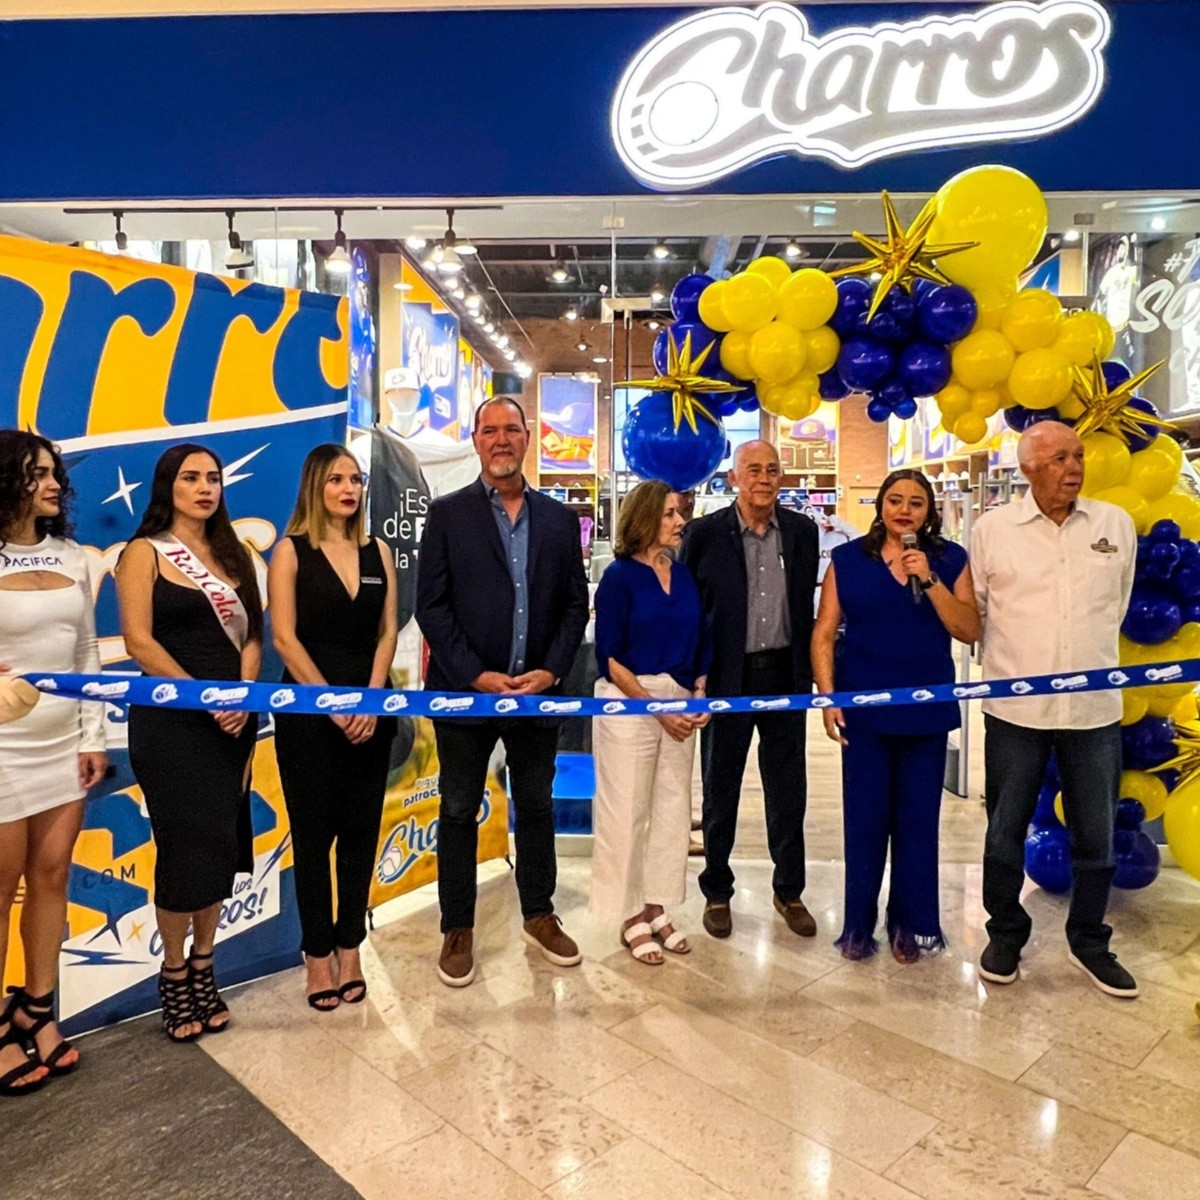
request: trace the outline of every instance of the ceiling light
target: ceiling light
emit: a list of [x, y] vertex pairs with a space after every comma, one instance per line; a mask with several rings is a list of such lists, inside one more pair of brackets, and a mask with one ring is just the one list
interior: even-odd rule
[[416, 251], [424, 249], [427, 244], [427, 239], [422, 236], [413, 234], [408, 236], [405, 241], [406, 246], [410, 249]]
[[1062, 241], [1066, 243], [1074, 243], [1079, 241], [1081, 236], [1079, 230], [1074, 228], [1068, 228], [1062, 236]]
[[576, 306], [573, 305], [568, 307], [564, 314], [564, 318], [569, 321], [575, 321], [579, 319], [579, 312]]
[[1152, 230], [1156, 232], [1163, 232], [1166, 228], [1166, 219], [1161, 216], [1156, 216], [1151, 219], [1150, 225]]
[[577, 352], [586, 353], [590, 348], [587, 342], [581, 339], [576, 345]]
[[118, 211], [113, 212], [116, 227], [115, 240], [118, 255], [127, 253], [128, 241], [127, 235], [122, 229], [122, 213]]
[[439, 274], [450, 276], [458, 275], [464, 269], [464, 263], [453, 245], [447, 245], [441, 248], [441, 254], [436, 264], [436, 269]]
[[651, 290], [650, 297], [651, 303], [656, 306], [662, 304], [666, 297], [665, 293], [660, 288], [656, 287]]
[[882, 273], [877, 271], [872, 271], [868, 278], [871, 283], [876, 284], [882, 281], [883, 277]]
[[443, 255], [443, 248], [439, 245], [435, 244], [424, 257], [421, 264], [423, 268], [429, 271], [436, 271], [438, 262], [439, 263]]
[[398, 279], [393, 285], [394, 289], [402, 293], [410, 292], [413, 288], [412, 284], [406, 280], [402, 279]]
[[561, 260], [556, 263], [549, 276], [551, 280], [556, 283], [564, 283], [569, 281], [571, 277], [570, 273], [564, 263]]
[[794, 239], [789, 239], [783, 251], [785, 257], [794, 260], [804, 257], [805, 252], [802, 246], [797, 243]]
[[477, 247], [467, 238], [459, 238], [453, 228], [454, 209], [447, 209], [448, 227], [442, 241], [444, 249], [448, 252], [452, 252], [457, 256], [477, 254]]
[[482, 311], [475, 311], [470, 314], [477, 324], [484, 326], [487, 320], [487, 314]]
[[228, 236], [229, 251], [225, 259], [225, 269], [235, 270], [248, 268], [254, 266], [254, 258], [243, 249], [240, 237], [234, 228], [234, 211], [227, 209]]
[[485, 321], [483, 324], [484, 331], [490, 334], [494, 332], [496, 327], [491, 321]]
[[514, 369], [516, 373], [520, 378], [525, 379], [529, 378], [532, 373], [532, 367], [526, 363], [521, 361], [515, 363]]
[[652, 257], [659, 260], [664, 260], [671, 257], [671, 252], [665, 242], [660, 238], [653, 246], [651, 252]]
[[608, 358], [603, 355], [597, 355], [592, 357], [592, 362], [595, 364], [605, 364], [608, 362]]
[[476, 291], [473, 290], [465, 296], [465, 303], [468, 308], [475, 310], [479, 309], [483, 303], [482, 296]]
[[[334, 243], [334, 249], [324, 262], [327, 273], [340, 276], [349, 274], [352, 268], [351, 260], [348, 252], [346, 236], [342, 228], [343, 210], [335, 210], [336, 228]], [[230, 224], [232, 230], [232, 214], [230, 214]]]
[[503, 348], [509, 345], [509, 339], [508, 335], [502, 334], [497, 338], [497, 344]]
[[517, 353], [513, 348], [509, 348], [504, 351], [504, 357], [510, 361], [516, 360]]
[[1135, 244], [1138, 240], [1138, 233], [1134, 232], [1130, 234], [1130, 242]]
[[454, 286], [451, 291], [452, 298], [464, 300], [466, 295], [465, 290], [460, 283]]
[[657, 331], [660, 327], [661, 323], [657, 320], [650, 320], [647, 324], [648, 329], [652, 331]]

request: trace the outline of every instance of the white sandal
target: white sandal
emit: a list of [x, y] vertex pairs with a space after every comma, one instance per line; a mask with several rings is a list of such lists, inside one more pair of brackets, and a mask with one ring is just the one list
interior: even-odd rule
[[[670, 917], [664, 912], [649, 923], [649, 928], [651, 932], [661, 943], [667, 951], [681, 955], [691, 953], [691, 948], [686, 941], [686, 934], [679, 930], [674, 928]], [[672, 933], [664, 938], [659, 937], [660, 931], [667, 926], [672, 926]]]
[[[663, 965], [664, 960], [650, 924], [643, 921], [622, 930], [620, 936], [621, 943], [628, 949], [633, 958], [645, 965]], [[636, 945], [632, 944], [633, 938], [645, 937], [647, 940]], [[650, 958], [654, 954], [658, 954], [658, 958]]]

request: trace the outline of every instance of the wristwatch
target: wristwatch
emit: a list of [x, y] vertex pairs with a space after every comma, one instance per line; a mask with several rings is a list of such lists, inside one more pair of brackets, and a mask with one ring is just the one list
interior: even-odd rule
[[921, 591], [926, 592], [930, 590], [941, 581], [935, 572], [931, 572], [927, 581], [918, 581]]

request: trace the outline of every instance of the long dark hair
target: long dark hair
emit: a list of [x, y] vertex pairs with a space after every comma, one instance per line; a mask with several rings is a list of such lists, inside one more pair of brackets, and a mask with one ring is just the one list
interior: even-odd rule
[[917, 531], [918, 544], [923, 551], [943, 551], [945, 543], [941, 534], [942, 524], [932, 487], [927, 477], [919, 470], [908, 468], [897, 470], [888, 475], [879, 489], [875, 501], [875, 518], [868, 532], [862, 540], [862, 551], [875, 560], [882, 559], [882, 550], [887, 534], [882, 515], [883, 500], [888, 491], [898, 482], [909, 481], [918, 484], [925, 493], [927, 501], [927, 514], [924, 525]]
[[64, 538], [70, 536], [71, 528], [67, 509], [73, 494], [62, 457], [53, 443], [34, 433], [12, 429], [0, 430], [0, 549], [4, 546], [15, 525], [22, 520], [31, 501], [31, 489], [38, 457], [41, 450], [47, 450], [53, 459], [53, 474], [61, 489], [59, 513], [52, 517], [39, 517], [34, 520], [39, 539], [49, 536]]
[[[225, 490], [223, 485], [217, 505], [205, 522], [205, 533], [217, 561], [231, 579], [236, 581], [238, 594], [248, 614], [248, 638], [261, 641], [263, 630], [262, 604], [252, 559], [233, 528], [225, 501]], [[209, 455], [223, 476], [223, 463], [210, 448], [195, 443], [181, 443], [166, 450], [156, 463], [149, 499], [140, 524], [130, 541], [140, 538], [150, 538], [167, 531], [174, 520], [173, 487], [183, 463], [191, 454]]]

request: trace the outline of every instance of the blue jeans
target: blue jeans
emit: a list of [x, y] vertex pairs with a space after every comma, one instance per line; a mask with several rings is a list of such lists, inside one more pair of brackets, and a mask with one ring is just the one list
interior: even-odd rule
[[1070, 837], [1074, 885], [1065, 933], [1073, 953], [1081, 956], [1107, 950], [1112, 931], [1104, 922], [1114, 867], [1112, 844], [1121, 768], [1120, 724], [1085, 730], [1026, 728], [985, 714], [986, 807], [988, 819], [983, 872], [983, 902], [990, 918], [986, 925], [990, 939], [998, 946], [1018, 953], [1030, 936], [1033, 922], [1019, 900], [1024, 878], [1024, 843], [1051, 752], [1055, 755], [1062, 783], [1063, 808]]

